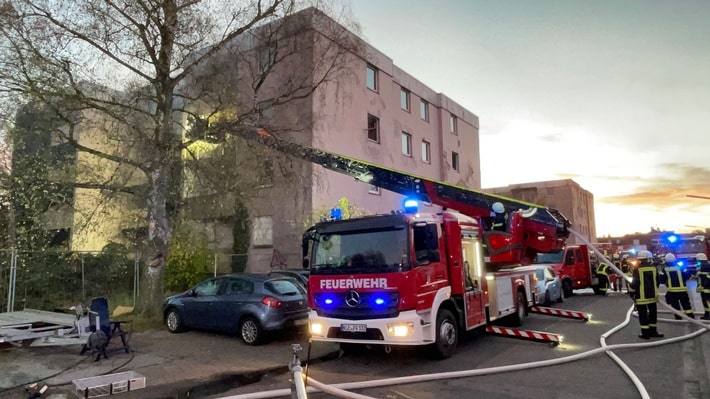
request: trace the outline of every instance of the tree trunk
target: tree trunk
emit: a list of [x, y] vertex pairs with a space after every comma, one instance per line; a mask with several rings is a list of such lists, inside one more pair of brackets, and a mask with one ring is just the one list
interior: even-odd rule
[[139, 313], [146, 318], [154, 320], [162, 317], [161, 308], [164, 297], [164, 281], [166, 260], [168, 256], [168, 221], [166, 205], [169, 177], [169, 167], [161, 164], [149, 176], [151, 187], [148, 199], [148, 244], [142, 256], [144, 262], [147, 266], [143, 274], [143, 279]]

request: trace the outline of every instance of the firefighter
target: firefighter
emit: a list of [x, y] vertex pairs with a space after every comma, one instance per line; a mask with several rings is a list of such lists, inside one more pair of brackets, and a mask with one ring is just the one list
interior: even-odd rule
[[505, 210], [504, 205], [500, 202], [496, 202], [492, 204], [492, 210], [491, 215], [492, 219], [491, 230], [498, 231], [506, 231], [507, 220], [508, 216]]
[[[685, 283], [681, 269], [677, 266], [675, 254], [669, 253], [665, 255], [662, 272], [659, 276], [659, 284], [663, 284], [667, 286], [666, 302], [676, 310], [682, 310], [689, 318], [694, 318], [693, 310], [689, 300], [688, 289]], [[682, 319], [679, 315], [674, 315], [677, 320]]]
[[664, 335], [657, 331], [657, 310], [658, 294], [657, 271], [656, 266], [652, 264], [652, 256], [649, 251], [643, 250], [637, 254], [638, 266], [632, 270], [632, 277], [629, 287], [629, 294], [634, 300], [638, 315], [641, 331], [639, 338], [646, 339], [663, 337]]
[[632, 268], [630, 264], [629, 254], [625, 254], [622, 256], [621, 263], [621, 269], [624, 274], [624, 282], [626, 289], [626, 293], [630, 292], [629, 289], [629, 281], [631, 280], [632, 274]]
[[701, 295], [701, 299], [704, 309], [704, 314], [700, 319], [706, 320], [710, 320], [710, 264], [705, 253], [699, 253], [695, 256], [698, 263], [698, 283], [697, 290]]
[[[619, 274], [614, 271], [612, 284], [613, 290], [618, 292], [621, 291], [625, 281], [623, 275], [624, 274]], [[619, 254], [616, 253], [612, 255], [612, 260], [613, 264], [618, 270], [622, 270], [622, 266]]]
[[599, 291], [601, 295], [606, 295], [609, 288], [609, 276], [608, 274], [610, 269], [608, 264], [601, 262], [597, 268], [596, 273], [598, 280]]

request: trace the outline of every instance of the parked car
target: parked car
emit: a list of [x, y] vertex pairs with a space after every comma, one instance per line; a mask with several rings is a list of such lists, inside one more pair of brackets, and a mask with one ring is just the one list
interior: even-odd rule
[[308, 282], [310, 271], [306, 269], [280, 269], [276, 270], [273, 270], [268, 274], [274, 276], [280, 276], [278, 275], [292, 277], [296, 279], [303, 284], [304, 288], [308, 288]]
[[232, 333], [236, 332], [247, 345], [256, 345], [265, 342], [268, 333], [285, 329], [305, 326], [308, 321], [308, 308], [306, 292], [301, 283], [292, 277], [239, 273], [210, 278], [200, 283], [193, 288], [182, 293], [166, 298], [163, 305], [164, 320], [169, 332], [176, 333], [188, 329], [199, 329]]
[[515, 268], [517, 270], [534, 270], [538, 294], [536, 298], [536, 304], [540, 305], [549, 306], [552, 302], [562, 303], [563, 299], [562, 284], [560, 279], [552, 267], [544, 265], [532, 265]]

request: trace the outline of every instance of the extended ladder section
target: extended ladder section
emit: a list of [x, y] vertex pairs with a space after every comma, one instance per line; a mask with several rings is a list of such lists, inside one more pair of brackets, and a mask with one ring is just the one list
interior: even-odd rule
[[569, 221], [557, 210], [505, 197], [489, 194], [376, 165], [342, 155], [308, 147], [275, 137], [264, 130], [244, 128], [238, 130], [237, 134], [245, 139], [258, 142], [270, 148], [353, 177], [357, 180], [397, 193], [457, 211], [480, 220], [490, 217], [491, 208], [494, 202], [501, 202], [509, 216], [507, 231], [487, 231], [482, 238], [487, 247], [491, 263], [500, 265], [519, 263], [525, 258], [531, 260], [537, 252], [554, 252], [562, 249], [569, 234]]

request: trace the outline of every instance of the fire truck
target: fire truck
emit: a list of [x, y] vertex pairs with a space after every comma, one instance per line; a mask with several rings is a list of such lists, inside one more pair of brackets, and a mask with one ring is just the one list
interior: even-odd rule
[[603, 294], [600, 288], [600, 279], [596, 272], [599, 262], [595, 254], [591, 251], [587, 245], [570, 245], [557, 252], [547, 253], [539, 253], [535, 258], [534, 263], [547, 265], [551, 266], [562, 282], [562, 288], [564, 297], [568, 297], [572, 296], [574, 290], [579, 289], [592, 288], [594, 293], [597, 295]]
[[[403, 209], [387, 214], [341, 220], [337, 217], [318, 223], [307, 231], [303, 238], [304, 266], [310, 269], [308, 293], [311, 310], [308, 323], [313, 341], [339, 342], [344, 348], [359, 344], [391, 346], [396, 345], [428, 346], [436, 357], [447, 358], [454, 354], [461, 332], [484, 326], [505, 317], [519, 324], [535, 301], [534, 271], [513, 269], [528, 262], [539, 252], [556, 252], [562, 248], [568, 235], [569, 221], [556, 210], [507, 198], [475, 191], [371, 164], [352, 158], [280, 140], [263, 131], [240, 133], [270, 147], [353, 177], [358, 180], [407, 196]], [[508, 215], [506, 232], [486, 229], [494, 202], [502, 202]], [[420, 213], [416, 201], [442, 206], [443, 211], [435, 213]]]
[[686, 281], [697, 273], [697, 264], [696, 255], [699, 253], [705, 253], [710, 259], [710, 240], [702, 235], [698, 235], [678, 234], [672, 233], [665, 236], [664, 243], [664, 252], [669, 253], [673, 253], [676, 257], [676, 261], [682, 272]]

